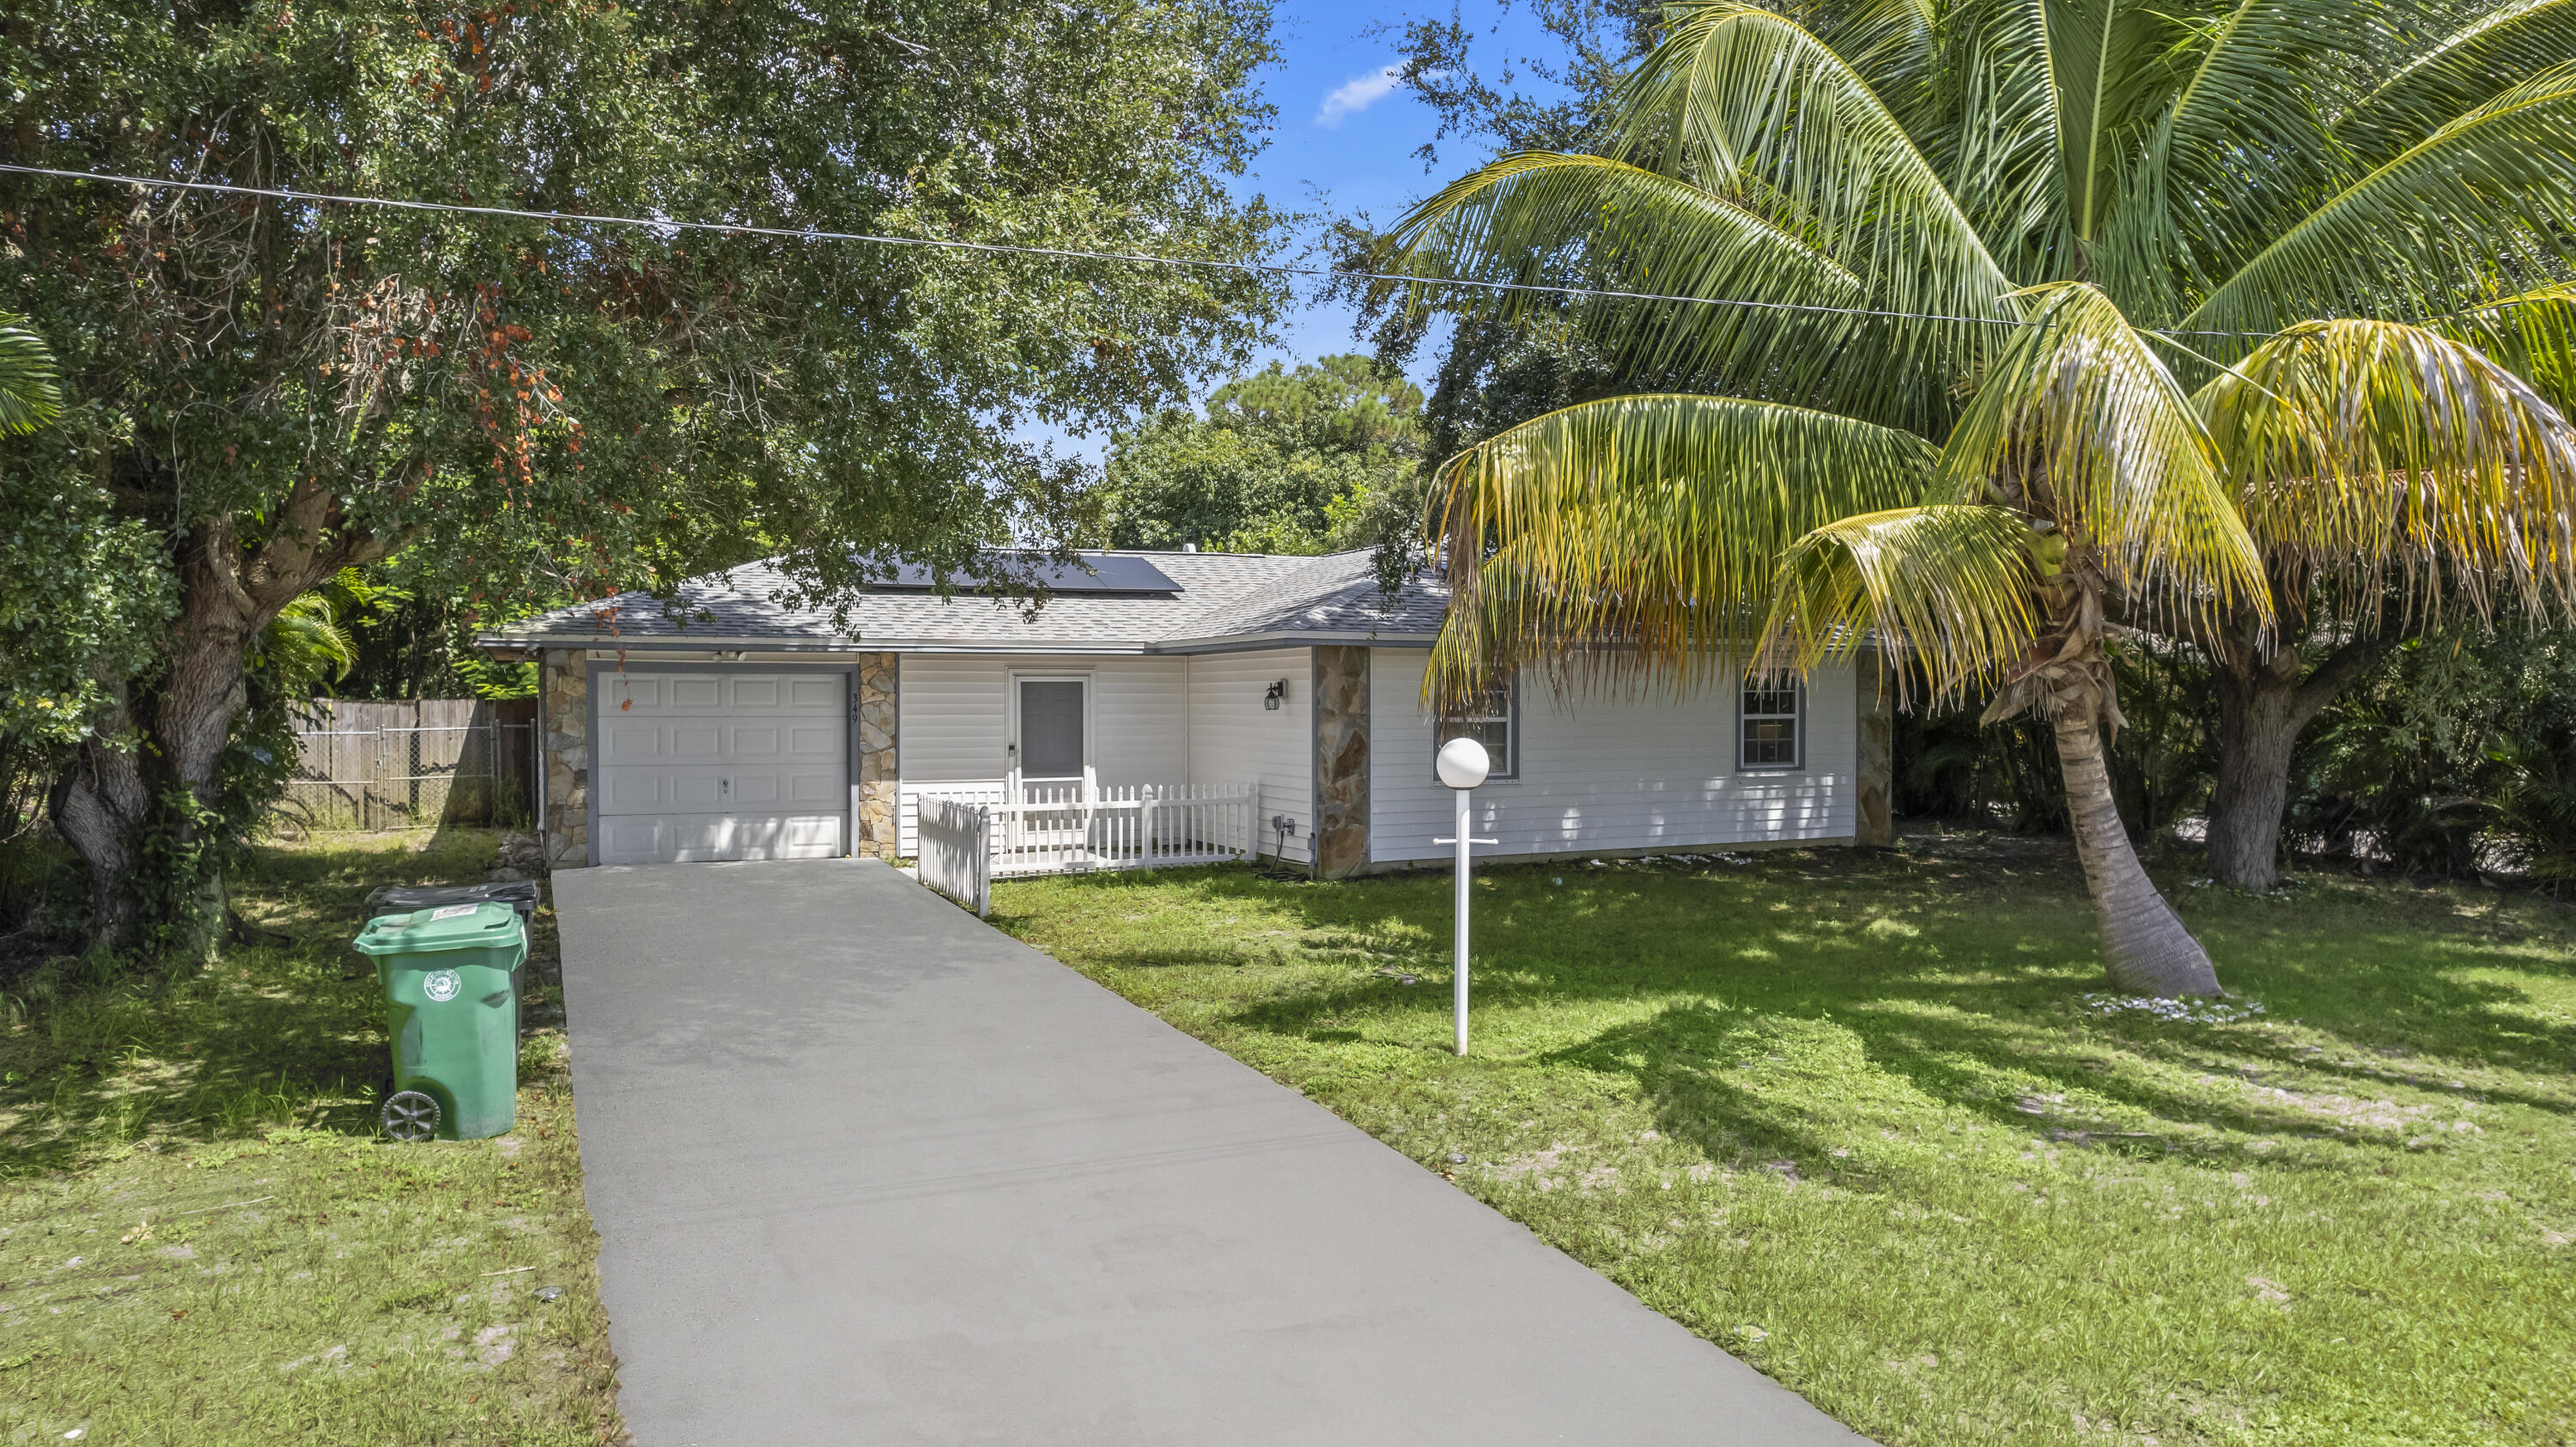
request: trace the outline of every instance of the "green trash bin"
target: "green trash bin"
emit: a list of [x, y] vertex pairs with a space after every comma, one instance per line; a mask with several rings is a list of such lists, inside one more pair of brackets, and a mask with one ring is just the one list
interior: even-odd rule
[[514, 1125], [519, 1008], [512, 974], [525, 960], [528, 939], [520, 917], [508, 903], [458, 904], [371, 919], [354, 942], [355, 949], [374, 958], [387, 1006], [394, 1069], [391, 1089], [381, 1111], [384, 1129], [394, 1140], [469, 1139], [501, 1135]]

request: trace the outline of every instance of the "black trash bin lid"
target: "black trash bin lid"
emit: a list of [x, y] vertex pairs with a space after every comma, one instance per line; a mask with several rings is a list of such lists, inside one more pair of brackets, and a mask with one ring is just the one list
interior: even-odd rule
[[524, 921], [530, 918], [541, 897], [541, 886], [535, 881], [512, 881], [469, 885], [437, 886], [382, 885], [365, 896], [364, 905], [370, 917], [464, 904], [495, 902], [511, 904]]

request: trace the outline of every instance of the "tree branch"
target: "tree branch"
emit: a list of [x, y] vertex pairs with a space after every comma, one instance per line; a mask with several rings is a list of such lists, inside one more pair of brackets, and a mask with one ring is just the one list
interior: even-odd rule
[[2400, 641], [2391, 633], [2373, 632], [2349, 640], [2308, 673], [2293, 693], [2290, 716], [2293, 729], [2303, 728], [2312, 718]]

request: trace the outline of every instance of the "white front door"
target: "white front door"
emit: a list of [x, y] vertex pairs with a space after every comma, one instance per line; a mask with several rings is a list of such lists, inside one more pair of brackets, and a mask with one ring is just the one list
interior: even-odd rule
[[651, 671], [596, 674], [597, 723], [591, 785], [595, 792], [598, 859], [602, 864], [837, 857], [848, 852], [848, 710], [846, 674]]

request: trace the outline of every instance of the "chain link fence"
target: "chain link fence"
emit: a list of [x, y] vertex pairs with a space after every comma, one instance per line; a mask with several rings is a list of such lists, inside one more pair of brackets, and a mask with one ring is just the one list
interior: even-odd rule
[[314, 714], [298, 729], [296, 770], [273, 811], [273, 822], [289, 833], [370, 832], [451, 825], [526, 827], [533, 818], [540, 781], [534, 700], [317, 700]]

